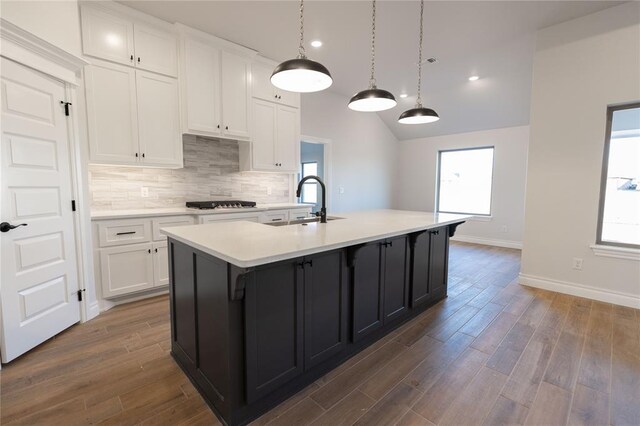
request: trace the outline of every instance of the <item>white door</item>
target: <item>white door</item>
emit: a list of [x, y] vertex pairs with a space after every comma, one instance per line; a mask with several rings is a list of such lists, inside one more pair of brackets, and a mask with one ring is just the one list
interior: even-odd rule
[[85, 67], [85, 81], [90, 153], [90, 162], [96, 163], [119, 164], [137, 164], [139, 160], [138, 137], [138, 122], [136, 106], [136, 89], [135, 70], [129, 67], [98, 61], [92, 61], [92, 65]]
[[162, 76], [157, 74], [136, 70], [137, 101], [139, 141], [142, 163], [146, 165], [171, 166], [182, 167], [182, 146], [179, 125], [178, 84], [176, 79]]
[[242, 57], [226, 52], [222, 52], [222, 65], [221, 69], [222, 79], [222, 104], [223, 108], [222, 115], [223, 133], [228, 137], [234, 137], [247, 140], [249, 138], [250, 90], [250, 61]]
[[134, 27], [135, 51], [135, 66], [139, 68], [164, 74], [171, 76], [177, 76], [177, 39], [173, 34], [165, 31], [148, 26], [136, 23]]
[[276, 118], [278, 105], [270, 102], [254, 99], [252, 103], [253, 105], [253, 126], [252, 149], [253, 169], [274, 170], [278, 169], [276, 162], [275, 152], [276, 136]]
[[132, 22], [98, 8], [83, 4], [81, 13], [82, 17], [82, 36], [83, 52], [88, 55], [94, 56], [123, 64], [134, 65], [134, 31]]
[[185, 126], [185, 133], [194, 133], [208, 135], [220, 135], [221, 131], [220, 96], [220, 54], [219, 50], [193, 40], [187, 39], [184, 43], [184, 67], [183, 84], [184, 92], [183, 96], [185, 108], [184, 114]]
[[168, 246], [167, 241], [163, 243], [155, 243], [153, 251], [154, 257], [154, 285], [158, 286], [169, 285], [169, 274], [168, 251]]
[[276, 130], [277, 128], [276, 157], [282, 171], [287, 171], [294, 172], [298, 170], [299, 149], [300, 144], [299, 125], [299, 109], [285, 106], [278, 106]]
[[111, 297], [130, 293], [151, 288], [154, 286], [154, 278], [152, 244], [150, 243], [130, 245], [99, 249], [102, 289], [103, 297]]
[[2, 129], [1, 134], [1, 221], [14, 225], [27, 224], [0, 234], [2, 291], [0, 297], [2, 316], [1, 354], [3, 362], [8, 362], [80, 320], [80, 306], [77, 298], [78, 282], [73, 214], [71, 209], [72, 193], [67, 124], [60, 102], [66, 99], [64, 84], [6, 59], [1, 58]]

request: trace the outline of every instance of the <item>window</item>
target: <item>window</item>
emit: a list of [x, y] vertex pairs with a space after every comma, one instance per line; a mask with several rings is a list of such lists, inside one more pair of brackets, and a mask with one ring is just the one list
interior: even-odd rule
[[[318, 199], [318, 183], [314, 180], [312, 181], [308, 181], [303, 184], [301, 200], [302, 203], [316, 204]], [[317, 171], [318, 162], [307, 162], [302, 164], [302, 177], [313, 175], [317, 176], [318, 170]]]
[[439, 151], [438, 172], [437, 211], [447, 213], [458, 213], [480, 215], [491, 215], [491, 200], [493, 165], [494, 147], [475, 148], [443, 151]]
[[603, 162], [598, 228], [597, 244], [614, 245], [640, 249], [640, 102], [630, 105], [609, 107], [607, 111], [607, 126]]

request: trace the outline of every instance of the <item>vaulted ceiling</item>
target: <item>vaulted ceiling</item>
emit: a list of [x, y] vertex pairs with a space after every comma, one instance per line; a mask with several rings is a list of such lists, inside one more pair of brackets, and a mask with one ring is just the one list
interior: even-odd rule
[[[432, 124], [414, 126], [398, 124], [396, 120], [401, 112], [413, 106], [416, 93], [419, 1], [379, 1], [377, 5], [376, 34], [376, 74], [378, 86], [392, 92], [400, 103], [393, 109], [378, 114], [399, 140], [528, 124], [533, 57], [535, 48], [535, 34], [538, 29], [579, 17], [622, 3], [618, 1], [427, 1], [425, 7], [424, 58], [435, 57], [437, 62], [423, 66], [422, 103], [436, 110], [442, 119]], [[256, 50], [275, 60], [289, 59], [298, 55], [298, 1], [170, 1], [121, 1], [121, 3], [169, 22], [179, 22]], [[335, 83], [329, 90], [349, 97], [368, 86], [370, 59], [371, 1], [306, 1], [305, 6], [305, 35], [307, 55], [328, 67]], [[310, 47], [309, 42], [316, 39], [324, 42], [321, 48]], [[467, 81], [472, 74], [481, 78], [474, 82]], [[400, 99], [400, 93], [408, 93], [408, 98]], [[315, 94], [305, 94], [311, 102]]]

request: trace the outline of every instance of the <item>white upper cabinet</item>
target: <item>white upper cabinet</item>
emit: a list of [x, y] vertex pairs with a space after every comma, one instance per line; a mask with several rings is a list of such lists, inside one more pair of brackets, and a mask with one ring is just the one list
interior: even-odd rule
[[88, 126], [91, 161], [99, 163], [114, 164], [129, 164], [138, 162], [138, 123], [136, 101], [136, 87], [135, 70], [129, 67], [106, 62], [97, 62], [85, 68], [85, 80]]
[[178, 84], [176, 79], [98, 60], [85, 68], [86, 81], [85, 82], [90, 153], [89, 157], [90, 163], [131, 165], [174, 168], [182, 167], [182, 140], [179, 130]]
[[179, 128], [179, 113], [178, 84], [176, 79], [165, 77], [157, 74], [141, 71], [136, 71], [137, 102], [138, 120], [139, 145], [141, 161], [144, 165], [152, 164], [158, 166], [182, 165], [182, 144], [175, 142], [181, 140]]
[[272, 73], [277, 64], [259, 61], [255, 61], [252, 66], [252, 97], [258, 98], [294, 107], [300, 107], [300, 93], [286, 91], [276, 88], [270, 81]]
[[83, 5], [82, 10], [82, 38], [83, 52], [87, 55], [94, 56], [122, 64], [133, 65], [135, 53], [134, 40], [134, 31], [133, 22], [129, 20], [99, 8]]
[[252, 102], [253, 116], [252, 138], [250, 144], [244, 144], [240, 146], [241, 166], [242, 170], [274, 171], [291, 173], [298, 171], [299, 146], [300, 139], [299, 132], [299, 124], [300, 120], [299, 109], [286, 106], [254, 98]]
[[222, 76], [221, 80], [222, 84], [222, 115], [224, 128], [223, 133], [230, 137], [236, 137], [240, 139], [249, 139], [249, 127], [251, 90], [250, 86], [251, 64], [249, 60], [238, 55], [223, 51], [221, 56], [222, 60], [221, 64]]
[[210, 135], [220, 135], [221, 114], [220, 109], [220, 83], [219, 79], [220, 61], [220, 53], [218, 49], [192, 39], [184, 39], [182, 46], [182, 69], [181, 73], [183, 104], [183, 133]]
[[177, 74], [177, 41], [175, 35], [143, 24], [135, 23], [134, 28], [135, 54], [135, 64], [137, 68], [143, 69], [156, 72], [175, 77]]
[[132, 18], [109, 7], [84, 3], [81, 8], [82, 40], [84, 54], [111, 61], [175, 77], [177, 73], [177, 39], [173, 33], [160, 27], [137, 21]]
[[247, 141], [250, 137], [251, 80], [251, 65], [250, 54], [235, 53], [225, 49], [229, 43], [219, 40], [212, 36], [201, 33], [183, 26], [178, 26], [183, 32], [181, 46], [181, 61], [180, 78], [182, 86], [182, 133]]

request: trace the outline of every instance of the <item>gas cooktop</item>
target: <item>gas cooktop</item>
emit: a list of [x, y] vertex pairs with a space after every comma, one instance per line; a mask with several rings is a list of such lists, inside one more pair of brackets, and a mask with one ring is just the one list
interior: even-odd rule
[[256, 202], [250, 201], [226, 200], [219, 200], [217, 201], [198, 201], [186, 202], [186, 207], [190, 208], [203, 209], [210, 209], [233, 208], [251, 208], [256, 206]]

